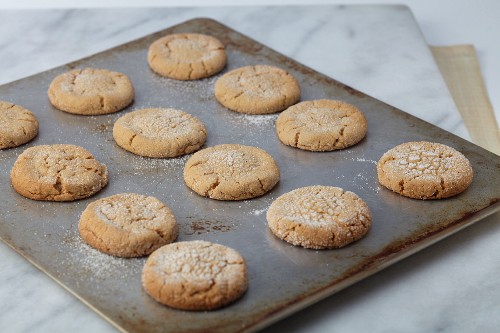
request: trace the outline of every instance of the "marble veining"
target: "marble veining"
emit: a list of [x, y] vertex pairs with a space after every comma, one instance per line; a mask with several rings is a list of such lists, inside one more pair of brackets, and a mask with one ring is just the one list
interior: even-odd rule
[[[466, 138], [468, 136], [425, 42], [409, 10], [401, 6], [288, 6], [284, 7], [246, 7], [70, 10], [3, 11], [0, 23], [0, 83], [6, 83], [83, 57], [140, 37], [194, 17], [212, 17], [302, 63], [368, 94]], [[268, 332], [323, 332], [328, 331], [357, 332], [361, 331], [380, 332], [468, 332], [472, 331], [493, 332], [500, 328], [499, 280], [500, 226], [493, 217], [447, 239], [339, 293], [264, 330]], [[1, 332], [114, 332], [114, 328], [4, 244], [0, 242], [0, 298], [3, 306], [0, 315]]]

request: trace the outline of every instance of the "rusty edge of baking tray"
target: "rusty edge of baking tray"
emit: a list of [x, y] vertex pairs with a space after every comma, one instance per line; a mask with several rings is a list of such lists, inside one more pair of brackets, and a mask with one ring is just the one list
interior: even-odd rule
[[[40, 120], [40, 136], [25, 146], [3, 151], [0, 160], [3, 170], [0, 181], [8, 189], [0, 194], [2, 209], [6, 214], [0, 224], [1, 239], [121, 331], [158, 332], [168, 330], [179, 332], [252, 332], [264, 327], [361, 280], [476, 222], [500, 209], [500, 158], [493, 154], [448, 132], [401, 111], [321, 74], [211, 19], [194, 19], [103, 52], [33, 76], [0, 86], [0, 97], [24, 106], [33, 111]], [[137, 282], [144, 259], [119, 259], [92, 251], [79, 239], [76, 226], [80, 212], [92, 200], [139, 187], [144, 194], [154, 195], [171, 207], [181, 225], [179, 240], [204, 239], [233, 247], [243, 254], [248, 263], [250, 286], [243, 298], [223, 309], [203, 313], [173, 310], [155, 302], [146, 295]], [[248, 116], [226, 110], [214, 100], [212, 86], [218, 76], [195, 82], [181, 82], [158, 77], [149, 70], [145, 58], [148, 45], [166, 33], [197, 32], [215, 36], [225, 44], [229, 59], [226, 71], [245, 65], [263, 63], [285, 68], [300, 81], [303, 100], [326, 98], [341, 99], [357, 106], [364, 111], [369, 123], [368, 137], [352, 148], [330, 153], [310, 153], [279, 144], [274, 132], [274, 116]], [[116, 118], [133, 109], [159, 105], [166, 102], [171, 106], [183, 109], [202, 119], [209, 131], [206, 146], [234, 142], [258, 146], [266, 150], [277, 160], [282, 176], [279, 184], [269, 193], [260, 198], [238, 202], [217, 202], [197, 196], [184, 186], [182, 179], [183, 158], [161, 161], [133, 156], [114, 145], [110, 130]], [[315, 251], [294, 247], [276, 238], [267, 230], [264, 211], [276, 197], [295, 188], [312, 184], [335, 185], [354, 192], [367, 202], [373, 213], [373, 228], [364, 239], [339, 250]], [[31, 145], [62, 142], [82, 144], [110, 169], [110, 184], [94, 197], [71, 203], [44, 203], [21, 198], [10, 186], [8, 171], [18, 154]], [[375, 163], [386, 150], [402, 142], [419, 140], [438, 141], [460, 150], [470, 160], [476, 174], [470, 189], [453, 198], [433, 201], [408, 199], [383, 188], [376, 181]], [[70, 69], [84, 66], [101, 67], [127, 73], [137, 89], [134, 105], [116, 114], [84, 118], [55, 110], [47, 101], [46, 88], [54, 76]], [[87, 259], [102, 261], [104, 267], [89, 266]], [[159, 186], [168, 178], [168, 188]]]

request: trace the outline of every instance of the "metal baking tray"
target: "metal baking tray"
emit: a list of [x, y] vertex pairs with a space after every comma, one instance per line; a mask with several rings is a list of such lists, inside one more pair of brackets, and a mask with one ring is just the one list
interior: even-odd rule
[[[500, 157], [436, 127], [314, 71], [227, 27], [209, 19], [195, 19], [90, 57], [0, 87], [0, 99], [19, 104], [33, 111], [40, 121], [40, 133], [35, 140], [26, 145], [0, 152], [0, 238], [123, 332], [251, 332], [260, 329], [348, 286], [420, 250], [500, 209]], [[191, 312], [175, 310], [157, 303], [141, 289], [140, 276], [145, 259], [123, 259], [105, 255], [85, 245], [78, 235], [77, 226], [81, 212], [91, 201], [121, 192], [134, 192], [156, 196], [171, 207], [181, 227], [179, 241], [201, 239], [219, 243], [235, 248], [246, 258], [249, 270], [249, 289], [240, 300], [224, 308], [209, 312]], [[228, 64], [224, 72], [244, 65], [269, 64], [286, 69], [297, 78], [302, 89], [302, 100], [325, 98], [338, 99], [354, 104], [365, 113], [369, 126], [367, 137], [354, 147], [339, 151], [323, 153], [308, 152], [285, 146], [277, 138], [274, 127], [276, 115], [252, 116], [229, 111], [216, 102], [212, 88], [218, 76], [198, 81], [182, 82], [159, 77], [149, 69], [146, 59], [147, 47], [156, 39], [166, 34], [180, 32], [204, 33], [218, 37], [227, 46]], [[187, 157], [172, 159], [153, 159], [138, 157], [117, 147], [112, 138], [112, 127], [115, 120], [127, 112], [145, 107], [174, 107], [192, 113], [205, 123], [208, 131], [206, 147], [224, 143], [237, 143], [262, 147], [275, 158], [281, 170], [281, 181], [271, 192], [257, 199], [232, 202], [221, 202], [197, 196], [183, 184], [182, 171]], [[338, 186], [356, 193], [367, 202], [373, 213], [373, 227], [365, 238], [342, 249], [318, 251], [295, 247], [274, 237], [266, 225], [265, 212], [272, 201], [280, 195], [295, 188], [316, 184]], [[32, 201], [17, 194], [10, 185], [9, 172], [17, 156], [28, 146], [67, 143], [84, 146], [111, 171], [109, 185], [95, 196], [75, 202], [61, 203]], [[400, 143], [415, 140], [436, 141], [455, 147], [471, 161], [475, 174], [471, 187], [458, 196], [444, 200], [424, 201], [405, 198], [377, 185], [376, 163], [384, 152]], [[73, 115], [56, 110], [49, 103], [46, 92], [49, 84], [55, 76], [68, 70], [88, 66], [119, 71], [129, 76], [136, 89], [134, 104], [117, 114], [90, 117]]]

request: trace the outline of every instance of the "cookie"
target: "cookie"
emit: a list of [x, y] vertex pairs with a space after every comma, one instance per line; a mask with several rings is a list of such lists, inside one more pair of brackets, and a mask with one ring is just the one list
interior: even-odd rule
[[215, 88], [215, 94], [216, 98], [223, 106], [234, 111], [250, 114], [268, 114], [281, 111], [298, 102], [300, 98], [300, 88], [298, 82], [294, 77], [284, 70], [273, 66], [263, 65], [257, 65], [238, 68], [227, 73], [222, 76], [216, 81]]
[[212, 310], [229, 304], [242, 296], [248, 287], [247, 268], [243, 258], [237, 251], [225, 246], [204, 241], [188, 241], [175, 243], [163, 246], [151, 254], [144, 266], [142, 274], [142, 284], [145, 291], [158, 302], [174, 308], [186, 310]]
[[71, 201], [88, 197], [102, 189], [108, 183], [108, 172], [106, 166], [98, 162], [88, 151], [81, 147], [67, 144], [32, 146], [20, 154], [14, 164], [10, 174], [10, 178], [14, 189], [20, 194], [30, 199], [50, 201]]
[[221, 71], [226, 66], [227, 58], [224, 46], [217, 38], [203, 34], [189, 33], [183, 33], [168, 35], [157, 40], [150, 45], [148, 53], [148, 62], [151, 69], [158, 74], [162, 76], [178, 80], [195, 80], [209, 77]]
[[270, 230], [279, 238], [294, 245], [312, 249], [325, 249], [340, 248], [364, 237], [370, 229], [372, 219], [370, 210], [366, 203], [355, 194], [337, 187], [319, 185], [299, 188], [280, 196], [272, 203], [267, 212], [267, 219]]
[[102, 252], [119, 257], [138, 257], [150, 254], [161, 246], [171, 243], [177, 238], [178, 228], [174, 215], [168, 207], [155, 197], [132, 193], [122, 193], [98, 200], [89, 204], [83, 212], [78, 225], [79, 233], [86, 243]]
[[84, 115], [97, 115], [113, 113], [121, 110], [131, 104], [134, 98], [134, 90], [132, 84], [127, 76], [121, 73], [111, 71], [103, 69], [85, 68], [70, 71], [57, 76], [50, 84], [48, 92], [49, 99], [53, 106], [60, 110], [70, 113]]
[[279, 180], [280, 174], [277, 164], [269, 154], [260, 148], [235, 144], [223, 144], [201, 150], [195, 153], [187, 162], [184, 169], [184, 178], [186, 185], [200, 195], [219, 200], [242, 200], [260, 196], [271, 190]]
[[131, 112], [123, 116], [116, 121], [113, 128], [113, 136], [117, 144], [121, 147], [135, 154], [148, 157], [162, 158], [175, 157], [193, 152], [199, 149], [205, 143], [206, 137], [206, 129], [202, 122], [195, 117], [182, 111], [174, 109], [157, 108], [155, 109], [144, 109]]
[[277, 134], [281, 142], [287, 145], [305, 150], [314, 151], [331, 151], [346, 148], [356, 144], [365, 137], [367, 130], [367, 122], [364, 114], [353, 105], [340, 101], [322, 99], [302, 102], [288, 108], [279, 115], [276, 122], [276, 126]]
[[393, 191], [407, 197], [418, 199], [438, 199], [450, 197], [459, 194], [469, 187], [473, 179], [473, 170], [469, 161], [464, 155], [453, 148], [439, 143], [422, 141], [403, 143], [386, 152], [377, 163], [377, 173], [380, 184]]
[[0, 101], [0, 149], [5, 149], [19, 146], [32, 140], [38, 133], [38, 122], [34, 114], [30, 111], [20, 106], [8, 102]]

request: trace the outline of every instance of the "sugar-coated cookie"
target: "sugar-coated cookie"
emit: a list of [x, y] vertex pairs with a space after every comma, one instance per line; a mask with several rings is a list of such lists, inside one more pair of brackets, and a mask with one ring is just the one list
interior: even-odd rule
[[148, 53], [148, 62], [151, 69], [159, 75], [170, 78], [180, 80], [193, 80], [205, 78], [213, 75], [221, 71], [226, 65], [227, 58], [224, 46], [217, 38], [208, 35], [193, 33], [179, 33], [165, 36], [157, 40], [150, 45]]
[[128, 77], [124, 74], [103, 69], [86, 68], [84, 69], [78, 69], [58, 75], [50, 84], [48, 92], [49, 99], [53, 106], [60, 110], [74, 114], [87, 115], [97, 115], [113, 113], [121, 110], [131, 104], [134, 98], [134, 89], [131, 82]]
[[330, 151], [349, 147], [359, 142], [365, 137], [368, 125], [365, 116], [359, 109], [352, 105], [341, 101], [321, 99], [321, 100], [306, 101], [291, 106], [281, 113], [277, 119], [276, 124], [277, 135], [281, 142], [287, 145], [305, 150], [314, 151]]
[[105, 165], [100, 163], [84, 148], [78, 146], [63, 144], [32, 146], [20, 154], [14, 164], [10, 174], [11, 182], [15, 190], [20, 194], [30, 199], [52, 201], [71, 201], [88, 197], [102, 189], [108, 183], [108, 171]]
[[473, 178], [473, 170], [469, 161], [463, 154], [453, 148], [443, 144], [424, 141], [403, 143], [387, 151], [380, 159], [377, 164], [377, 173], [380, 184], [395, 192], [408, 197], [418, 199], [438, 199], [450, 197], [459, 194], [469, 187]]
[[355, 194], [337, 187], [319, 185], [299, 188], [284, 194], [279, 197], [272, 203], [267, 212], [267, 219], [270, 230], [279, 238], [291, 244], [313, 249], [329, 249], [343, 247], [365, 236], [370, 229], [372, 220], [371, 213], [366, 203]]
[[176, 157], [182, 155], [191, 153], [199, 149], [205, 143], [206, 137], [206, 128], [200, 120], [193, 116], [185, 112], [179, 110], [168, 108], [157, 108], [153, 109], [144, 109], [131, 112], [123, 116], [116, 121], [113, 128], [113, 136], [117, 144], [121, 147], [131, 152], [142, 156], [159, 158]]
[[216, 98], [222, 105], [231, 110], [243, 113], [252, 114], [268, 114], [281, 111], [298, 102], [300, 98], [300, 87], [296, 79], [286, 71], [277, 67], [266, 65], [256, 65], [238, 68], [226, 73], [217, 80], [215, 86], [215, 94]]
[[235, 144], [223, 144], [201, 150], [195, 153], [187, 162], [184, 169], [184, 178], [186, 185], [200, 195], [219, 200], [243, 200], [263, 195], [273, 188], [279, 180], [279, 169], [273, 158], [266, 152], [260, 148]]
[[34, 114], [30, 111], [20, 106], [8, 102], [0, 101], [0, 149], [10, 148], [19, 146], [30, 141], [37, 136], [39, 124]]
[[80, 235], [88, 244], [104, 253], [121, 257], [139, 257], [149, 254], [158, 248], [174, 241], [178, 234], [178, 227], [172, 211], [163, 203], [155, 197], [132, 193], [121, 193], [95, 201], [89, 204], [82, 213], [78, 227]]
[[166, 245], [153, 252], [147, 260], [142, 273], [142, 285], [146, 292], [157, 301], [174, 308], [186, 310], [212, 310], [229, 304], [242, 296], [247, 289], [248, 283], [246, 263], [242, 256], [235, 250], [225, 246], [204, 241], [190, 241], [188, 242], [180, 242]]

